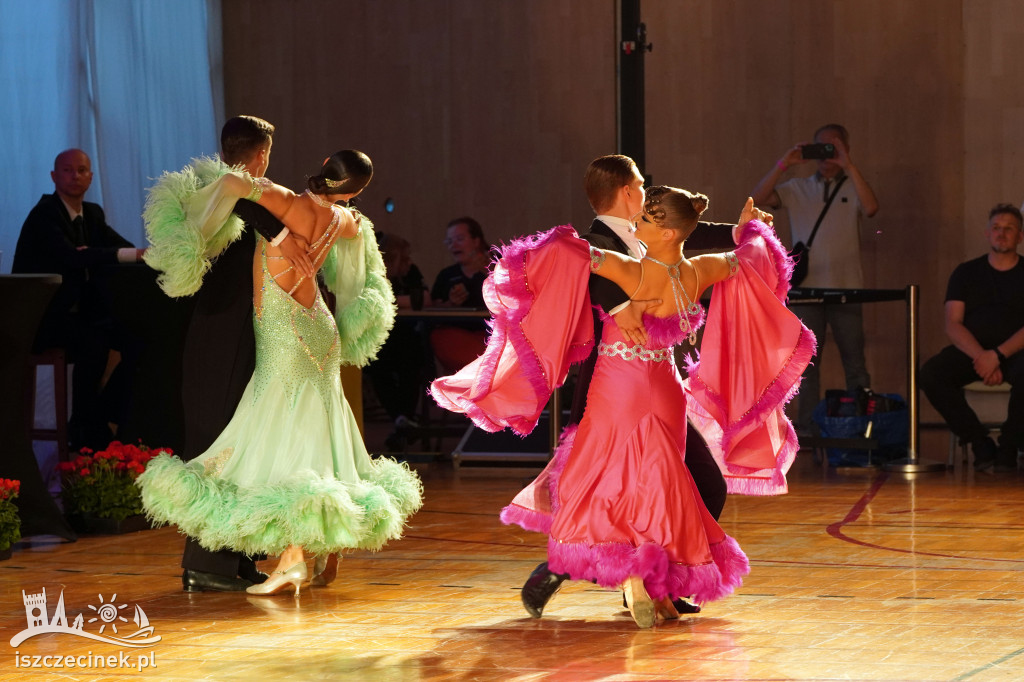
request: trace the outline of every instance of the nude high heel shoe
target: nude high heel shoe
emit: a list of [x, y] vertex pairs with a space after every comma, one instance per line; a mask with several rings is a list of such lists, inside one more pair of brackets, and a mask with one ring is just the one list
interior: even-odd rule
[[315, 560], [314, 569], [314, 574], [310, 582], [310, 586], [325, 586], [333, 582], [336, 577], [339, 558], [338, 553], [331, 553], [327, 555], [317, 555]]
[[246, 593], [258, 595], [270, 595], [282, 590], [287, 584], [293, 584], [295, 591], [294, 597], [299, 597], [301, 583], [307, 580], [308, 574], [305, 562], [300, 562], [283, 572], [274, 571], [264, 583], [252, 585], [246, 588]]
[[631, 576], [622, 584], [628, 608], [637, 626], [645, 629], [653, 626], [655, 621], [655, 605], [647, 593], [642, 580], [639, 576]]

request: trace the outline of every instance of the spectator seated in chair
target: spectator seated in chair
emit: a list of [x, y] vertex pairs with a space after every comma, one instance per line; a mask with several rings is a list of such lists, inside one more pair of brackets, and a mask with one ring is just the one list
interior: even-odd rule
[[[1024, 399], [1020, 395], [1024, 388], [1024, 311], [1024, 263], [1016, 250], [1022, 239], [1022, 213], [1010, 204], [998, 204], [990, 212], [985, 233], [990, 246], [987, 254], [960, 264], [949, 278], [945, 300], [945, 330], [952, 343], [924, 364], [920, 372], [920, 387], [959, 441], [970, 443], [975, 457], [975, 469], [981, 471], [993, 467], [997, 473], [1016, 472], [1018, 451], [1024, 444]], [[979, 380], [990, 387], [1006, 382], [1011, 386], [1008, 413], [1001, 427], [998, 447], [965, 398], [964, 386]]]
[[[16, 245], [12, 273], [56, 273], [62, 276], [62, 284], [48, 306], [35, 338], [34, 351], [39, 353], [51, 348], [63, 348], [74, 367], [72, 386], [72, 409], [69, 429], [70, 449], [85, 447], [100, 450], [106, 447], [114, 436], [109, 425], [122, 423], [129, 404], [132, 372], [141, 344], [117, 325], [112, 317], [110, 292], [104, 286], [105, 278], [97, 276], [96, 269], [103, 266], [139, 262], [145, 250], [136, 248], [106, 223], [104, 211], [97, 203], [83, 201], [93, 179], [90, 157], [81, 149], [67, 149], [56, 157], [51, 177], [56, 192], [43, 195], [25, 220]], [[120, 359], [108, 379], [104, 381], [109, 362], [115, 357], [110, 351], [119, 351]]]
[[[445, 244], [455, 261], [453, 265], [442, 270], [438, 275], [431, 290], [432, 306], [437, 307], [455, 307], [481, 309], [486, 308], [483, 298], [483, 284], [488, 274], [490, 247], [484, 236], [482, 228], [476, 220], [468, 216], [452, 220], [447, 226]], [[474, 319], [434, 327], [430, 334], [430, 343], [436, 359], [445, 373], [454, 373], [473, 360], [484, 351], [486, 339], [486, 327], [483, 319]]]

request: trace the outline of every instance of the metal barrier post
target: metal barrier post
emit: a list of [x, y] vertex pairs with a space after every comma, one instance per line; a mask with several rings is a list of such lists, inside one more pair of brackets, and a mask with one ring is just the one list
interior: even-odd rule
[[940, 462], [926, 463], [919, 462], [919, 413], [917, 380], [918, 356], [918, 333], [919, 319], [918, 315], [919, 289], [917, 285], [912, 284], [907, 286], [907, 337], [908, 341], [907, 358], [908, 372], [907, 397], [909, 428], [908, 441], [908, 458], [887, 463], [883, 468], [887, 471], [905, 473], [917, 473], [945, 471], [945, 464]]
[[549, 402], [550, 450], [552, 457], [557, 446], [561, 428], [561, 387], [555, 387]]

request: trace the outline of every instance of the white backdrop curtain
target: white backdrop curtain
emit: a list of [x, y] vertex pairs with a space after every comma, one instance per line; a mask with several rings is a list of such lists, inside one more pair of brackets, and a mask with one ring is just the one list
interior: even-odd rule
[[0, 129], [5, 137], [0, 187], [0, 272], [8, 273], [23, 220], [42, 194], [55, 190], [49, 176], [57, 152], [78, 146], [90, 154], [95, 177], [86, 199], [103, 205], [110, 225], [138, 246], [144, 245], [141, 216], [147, 185], [164, 170], [181, 168], [191, 157], [217, 152], [219, 121], [223, 121], [219, 0], [0, 0], [0, 88], [6, 100], [0, 110]]

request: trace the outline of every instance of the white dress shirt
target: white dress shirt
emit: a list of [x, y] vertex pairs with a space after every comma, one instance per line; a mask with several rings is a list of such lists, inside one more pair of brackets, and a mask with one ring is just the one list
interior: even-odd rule
[[596, 218], [606, 224], [626, 245], [629, 250], [628, 255], [634, 258], [642, 258], [646, 252], [646, 248], [637, 238], [635, 234], [635, 226], [631, 221], [614, 216], [608, 215], [598, 215]]

